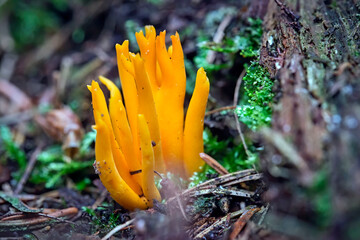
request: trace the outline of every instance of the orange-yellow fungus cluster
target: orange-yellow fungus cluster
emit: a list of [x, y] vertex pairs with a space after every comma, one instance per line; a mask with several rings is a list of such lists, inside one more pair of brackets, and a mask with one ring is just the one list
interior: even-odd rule
[[121, 93], [113, 82], [103, 77], [99, 77], [100, 81], [110, 90], [109, 108], [107, 105], [104, 95], [97, 82], [93, 81], [88, 87], [92, 94], [92, 99], [95, 122], [95, 128], [97, 132], [95, 148], [96, 159], [94, 166], [102, 182], [109, 192], [114, 200], [127, 209], [145, 209], [152, 206], [152, 199], [161, 200], [160, 195], [154, 183], [154, 170], [163, 173], [169, 171], [181, 177], [189, 177], [204, 164], [199, 155], [203, 150], [203, 140], [202, 136], [204, 116], [209, 92], [209, 81], [203, 68], [198, 69], [195, 87], [184, 122], [184, 104], [186, 80], [183, 51], [178, 33], [171, 36], [172, 44], [167, 50], [165, 43], [165, 30], [157, 36], [154, 26], [145, 26], [145, 35], [141, 31], [135, 34], [140, 50], [140, 54], [129, 53], [129, 41], [124, 41], [122, 45], [116, 44], [117, 62], [125, 104], [124, 108]]

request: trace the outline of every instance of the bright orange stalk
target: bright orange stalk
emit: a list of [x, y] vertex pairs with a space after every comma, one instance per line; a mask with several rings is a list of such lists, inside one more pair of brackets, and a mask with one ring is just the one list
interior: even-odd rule
[[96, 121], [96, 125], [95, 129], [97, 130], [96, 143], [95, 148], [96, 160], [94, 164], [95, 167], [99, 173], [99, 176], [102, 182], [109, 192], [112, 197], [122, 206], [130, 210], [133, 210], [137, 208], [145, 209], [150, 205], [147, 199], [138, 195], [128, 184], [128, 182], [124, 181], [116, 169], [110, 145], [110, 135], [109, 130], [105, 122], [101, 116], [100, 113], [95, 110], [94, 114]]
[[190, 177], [192, 176], [194, 172], [199, 171], [200, 166], [204, 165], [204, 161], [200, 157], [199, 153], [204, 152], [203, 139], [203, 132], [205, 109], [206, 111], [207, 98], [209, 94], [209, 81], [203, 68], [200, 68], [197, 73], [195, 88], [187, 111], [185, 123], [184, 136], [184, 162], [187, 176]]
[[[116, 168], [119, 173], [123, 179], [127, 182], [136, 193], [141, 194], [142, 191], [138, 183], [137, 184], [130, 174], [128, 166], [128, 162], [126, 161], [124, 156], [115, 140], [115, 138], [112, 127], [110, 118], [106, 104], [105, 98], [97, 82], [93, 81], [91, 86], [88, 87], [92, 94], [94, 113], [96, 111], [100, 114], [108, 129], [109, 133], [109, 140], [113, 156], [114, 156]], [[95, 122], [97, 118], [96, 114], [94, 114]]]
[[[121, 94], [119, 90], [113, 82], [101, 76], [99, 78], [102, 83], [109, 89], [110, 93], [109, 105], [109, 109], [111, 120], [116, 141], [124, 154], [128, 160], [127, 162], [130, 173], [141, 169], [141, 164], [138, 158], [137, 153], [134, 148], [128, 146], [134, 146], [134, 143], [130, 127], [127, 118], [125, 109], [122, 102], [122, 98]], [[140, 188], [142, 182], [140, 173], [133, 176]]]
[[184, 114], [184, 103], [186, 83], [186, 78], [184, 62], [182, 48], [180, 42], [179, 35], [172, 36], [172, 56], [170, 57], [165, 45], [165, 31], [162, 31], [156, 39], [156, 54], [159, 64], [162, 78], [159, 93], [156, 104], [159, 118], [160, 132], [163, 144], [163, 153], [167, 169], [172, 172], [176, 173], [180, 176], [184, 177], [183, 154], [183, 136]]
[[[142, 114], [138, 114], [139, 137], [140, 141], [141, 150], [143, 167], [142, 168], [143, 181], [142, 188], [144, 192], [144, 196], [148, 199], [155, 199], [159, 201], [161, 200], [160, 195], [155, 185], [154, 180], [154, 153], [149, 129], [144, 115]], [[152, 207], [152, 200], [150, 203]]]
[[[124, 96], [127, 115], [133, 138], [134, 145], [133, 146], [134, 150], [138, 153], [139, 143], [137, 132], [137, 122], [138, 102], [136, 86], [133, 76], [125, 67], [129, 60], [129, 41], [124, 41], [122, 45], [116, 44], [116, 53], [117, 57], [118, 69], [122, 85], [123, 94]], [[139, 159], [140, 155], [136, 158]]]

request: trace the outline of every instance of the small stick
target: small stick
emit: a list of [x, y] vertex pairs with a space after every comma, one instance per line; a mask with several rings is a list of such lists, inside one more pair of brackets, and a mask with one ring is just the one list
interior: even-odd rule
[[286, 4], [283, 3], [279, 0], [274, 0], [279, 7], [280, 7], [282, 11], [284, 11], [287, 16], [291, 18], [291, 20], [296, 21], [300, 20], [299, 19], [299, 16], [295, 15], [293, 11], [291, 9], [287, 8]]
[[310, 169], [309, 165], [306, 161], [300, 154], [292, 143], [288, 142], [285, 138], [280, 132], [273, 130], [269, 128], [261, 128], [260, 132], [266, 141], [275, 147], [281, 154], [283, 156], [292, 164], [303, 174], [300, 180], [302, 184], [306, 185], [311, 184], [314, 176]]
[[101, 239], [102, 240], [106, 240], [108, 239], [119, 231], [125, 228], [134, 222], [134, 219], [132, 219], [123, 224], [119, 225], [112, 230]]
[[101, 192], [100, 196], [99, 196], [91, 207], [91, 209], [95, 210], [105, 199], [108, 193], [107, 189], [106, 188]]
[[223, 107], [222, 107], [209, 111], [205, 113], [205, 116], [207, 116], [211, 115], [215, 113], [222, 112], [220, 111], [232, 110], [236, 108], [236, 106], [225, 106]]
[[[185, 198], [192, 195], [196, 195], [194, 192], [198, 191], [199, 194], [207, 194], [207, 192], [199, 192], [199, 190], [209, 190], [214, 191], [214, 190], [217, 186], [221, 186], [226, 183], [233, 181], [237, 180], [235, 179], [243, 178], [250, 175], [255, 175], [254, 180], [257, 180], [259, 176], [256, 174], [256, 170], [254, 169], [246, 169], [248, 170], [243, 170], [214, 178], [199, 184], [193, 188], [187, 189], [180, 193], [180, 196]], [[176, 201], [175, 197], [172, 197], [167, 200], [167, 204], [171, 204], [175, 199]], [[236, 194], [238, 197], [240, 194], [238, 193], [231, 192], [230, 194]], [[247, 195], [241, 194], [241, 196], [243, 197], [247, 197]], [[250, 195], [254, 194], [251, 192], [246, 192]], [[246, 190], [242, 190], [244, 194], [244, 192]], [[251, 179], [245, 179], [248, 180], [253, 180]]]
[[195, 236], [194, 239], [203, 239], [206, 234], [210, 232], [218, 226], [219, 226], [224, 223], [225, 223], [228, 218], [228, 217], [233, 218], [239, 216], [239, 215], [244, 213], [245, 209], [242, 209], [235, 212], [228, 214], [228, 215], [221, 218], [216, 221], [209, 227], [204, 230]]
[[261, 209], [258, 208], [251, 208], [247, 210], [238, 218], [238, 219], [233, 226], [234, 226], [233, 230], [231, 233], [229, 237], [229, 240], [235, 240], [236, 238], [239, 234], [246, 224], [255, 213]]
[[12, 114], [8, 114], [5, 116], [0, 117], [0, 125], [7, 125], [18, 124], [18, 123], [27, 121], [33, 118], [36, 113], [34, 109], [32, 108], [30, 109], [19, 112], [14, 113]]
[[[20, 219], [10, 220], [14, 217], [4, 218], [0, 221], [0, 232], [7, 232], [11, 231], [11, 232], [15, 231], [18, 232], [20, 228], [21, 229], [32, 230], [40, 228], [44, 226], [45, 225], [51, 224], [52, 220], [50, 219], [55, 219], [59, 221], [65, 222], [69, 222], [59, 218], [62, 217], [66, 217], [74, 215], [78, 213], [78, 209], [74, 207], [70, 207], [70, 208], [59, 210], [56, 211], [48, 214], [34, 214], [35, 217], [31, 218]], [[76, 224], [72, 222], [71, 222], [69, 223]], [[44, 211], [46, 210], [45, 208]]]
[[202, 183], [201, 183], [194, 187], [186, 190], [181, 193], [183, 196], [188, 194], [194, 191], [201, 189], [203, 189], [208, 186], [214, 186], [221, 185], [228, 182], [233, 181], [236, 179], [240, 178], [256, 173], [256, 170], [254, 169], [248, 169], [246, 170], [241, 170], [237, 172], [231, 173], [227, 174], [229, 175], [224, 175], [217, 178], [211, 179]]
[[239, 197], [250, 198], [253, 194], [254, 196], [254, 192], [249, 191], [241, 189], [237, 190], [227, 189], [219, 188], [216, 188], [212, 189], [202, 189], [194, 192], [190, 194], [190, 196], [195, 197], [212, 194], [215, 195], [219, 195], [234, 196]]
[[225, 175], [230, 173], [220, 164], [220, 163], [210, 156], [205, 153], [200, 153], [200, 158], [201, 158], [217, 172], [221, 175]]
[[[240, 88], [242, 83], [243, 77], [244, 77], [246, 73], [246, 69], [244, 69], [238, 78], [235, 89], [234, 94], [233, 104], [235, 108], [236, 108], [238, 101]], [[244, 138], [243, 131], [242, 133], [240, 122], [237, 115], [235, 111], [234, 110], [234, 114], [236, 126], [238, 132], [241, 140], [244, 147], [245, 152], [248, 157], [250, 156], [250, 154]], [[255, 168], [254, 165], [253, 167]]]
[[43, 143], [40, 143], [32, 154], [28, 163], [26, 169], [19, 182], [14, 193], [16, 195], [20, 193], [23, 189], [24, 185], [27, 181], [34, 167], [37, 160], [37, 158], [41, 151], [44, 145]]
[[39, 213], [37, 215], [45, 217], [56, 220], [60, 222], [64, 222], [72, 224], [77, 225], [76, 223], [68, 220], [53, 216], [47, 214]]
[[[220, 43], [225, 35], [224, 32], [226, 28], [230, 23], [233, 17], [233, 16], [229, 14], [230, 15], [225, 16], [222, 21], [219, 25], [217, 30], [213, 38], [213, 41], [216, 43]], [[208, 63], [213, 63], [215, 59], [215, 52], [211, 50], [207, 53], [206, 59]]]
[[158, 171], [154, 170], [154, 173], [158, 175], [160, 178], [161, 179], [163, 179], [163, 177]]
[[263, 175], [260, 173], [256, 174], [254, 174], [240, 178], [234, 180], [222, 185], [222, 187], [226, 187], [234, 185], [245, 182], [249, 181], [253, 181], [261, 179]]
[[263, 128], [260, 132], [268, 142], [272, 145], [284, 156], [288, 159], [290, 163], [297, 167], [300, 171], [305, 172], [310, 172], [309, 167], [306, 161], [304, 160], [296, 149], [294, 145], [288, 142], [282, 134], [276, 131], [269, 128]]
[[175, 196], [175, 197], [177, 201], [182, 214], [184, 218], [187, 222], [191, 222], [190, 221], [186, 215], [184, 210], [182, 204], [178, 195]]
[[236, 107], [238, 102], [240, 89], [242, 83], [243, 77], [244, 77], [246, 73], [246, 69], [243, 69], [243, 70], [239, 76], [237, 80], [236, 85], [234, 92], [233, 103], [233, 107], [237, 108]]

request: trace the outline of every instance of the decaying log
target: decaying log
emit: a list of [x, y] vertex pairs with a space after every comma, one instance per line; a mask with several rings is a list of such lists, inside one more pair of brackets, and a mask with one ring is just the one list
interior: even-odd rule
[[[360, 209], [359, 201], [360, 197], [360, 166], [359, 162], [360, 150], [360, 32], [360, 2], [355, 0], [324, 1], [314, 0], [274, 0], [269, 2], [264, 24], [264, 32], [261, 50], [260, 63], [267, 68], [273, 78], [277, 81], [275, 90], [276, 95], [271, 131], [282, 136], [298, 156], [306, 162], [312, 173], [310, 181], [303, 181], [305, 173], [301, 169], [294, 167], [280, 149], [265, 140], [266, 152], [263, 157], [263, 163], [269, 171], [266, 175], [269, 181], [268, 200], [273, 201], [274, 211], [280, 212], [295, 216], [309, 223], [315, 222], [316, 210], [311, 200], [304, 203], [299, 194], [306, 194], [306, 190], [313, 187], [322, 171], [327, 173], [325, 190], [328, 195], [332, 218], [328, 222], [329, 231], [334, 231], [350, 220], [350, 212], [355, 209]], [[336, 231], [334, 238], [343, 238], [342, 231]]]

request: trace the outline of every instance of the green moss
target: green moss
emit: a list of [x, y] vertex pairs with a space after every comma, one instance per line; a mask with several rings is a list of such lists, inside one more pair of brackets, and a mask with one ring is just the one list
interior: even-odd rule
[[[31, 174], [30, 181], [35, 184], [45, 184], [45, 188], [53, 188], [60, 185], [64, 183], [64, 176], [75, 173], [75, 172], [80, 173], [90, 168], [93, 164], [93, 160], [83, 161], [76, 160], [68, 161], [60, 145], [54, 145], [47, 148], [39, 154], [35, 167]], [[89, 155], [93, 154], [94, 149], [92, 147], [96, 137], [96, 131], [89, 131], [84, 137], [81, 143], [79, 151], [78, 157], [82, 159]], [[89, 178], [83, 177], [85, 178], [80, 178], [76, 184], [77, 189], [81, 190], [92, 183]]]
[[327, 166], [323, 167], [323, 168], [316, 172], [313, 183], [306, 191], [306, 199], [309, 199], [313, 208], [313, 210], [316, 214], [314, 215], [314, 219], [319, 226], [324, 228], [330, 225], [333, 213], [332, 198], [331, 194], [330, 179], [329, 170]]
[[[30, 182], [37, 184], [45, 184], [45, 188], [53, 188], [60, 185], [64, 183], [64, 176], [87, 169], [92, 166], [93, 162], [92, 160], [88, 161], [72, 161], [68, 162], [60, 146], [55, 145], [46, 149], [38, 155], [37, 163], [32, 173], [30, 178]], [[81, 182], [85, 179], [81, 179], [80, 182]]]
[[215, 196], [210, 196], [212, 197], [200, 197], [196, 199], [193, 205], [194, 209], [194, 213], [199, 214], [203, 216], [208, 216], [216, 206]]
[[244, 97], [242, 100], [243, 104], [238, 105], [235, 111], [238, 116], [240, 121], [247, 125], [251, 129], [255, 130], [259, 127], [268, 125], [271, 123], [272, 109], [272, 103], [274, 95], [272, 91], [273, 85], [273, 81], [270, 77], [268, 72], [257, 62], [252, 62], [250, 66], [247, 67], [246, 74], [243, 79], [244, 83]]
[[57, 0], [43, 1], [37, 0], [31, 1], [14, 0], [10, 1], [7, 1], [0, 11], [2, 10], [10, 13], [9, 19], [10, 31], [15, 43], [16, 49], [21, 51], [31, 47], [37, 46], [43, 42], [47, 36], [58, 30], [62, 23], [62, 14], [69, 9], [69, 3], [65, 0]]
[[25, 151], [23, 151], [13, 139], [13, 136], [9, 128], [5, 126], [1, 126], [0, 129], [0, 149], [4, 150], [6, 155], [9, 159], [14, 160], [16, 161], [19, 167], [18, 171], [12, 173], [13, 177], [16, 179], [20, 179], [21, 176], [25, 170], [27, 164]]
[[96, 232], [99, 231], [101, 235], [106, 234], [117, 226], [122, 223], [121, 221], [120, 214], [116, 214], [111, 210], [115, 207], [111, 204], [111, 205], [104, 203], [102, 205], [95, 209], [96, 210], [83, 206], [81, 210], [85, 213], [91, 218], [92, 232]]
[[[199, 49], [197, 56], [193, 59], [198, 68], [202, 67], [210, 74], [215, 71], [232, 68], [236, 55], [239, 54], [244, 57], [255, 57], [259, 55], [259, 50], [261, 42], [262, 30], [262, 20], [250, 18], [247, 21], [247, 26], [245, 27], [239, 25], [240, 31], [235, 33], [231, 31], [225, 32], [225, 35], [223, 39], [220, 43], [216, 43], [210, 40], [217, 28], [218, 24], [213, 25], [228, 15], [232, 14], [231, 9], [222, 9], [224, 10], [214, 11], [217, 13], [210, 12], [207, 17], [205, 23], [207, 30], [200, 32], [197, 40]], [[209, 63], [206, 58], [210, 51], [214, 51], [222, 54], [222, 62]], [[213, 29], [213, 31], [209, 31], [209, 29]]]

